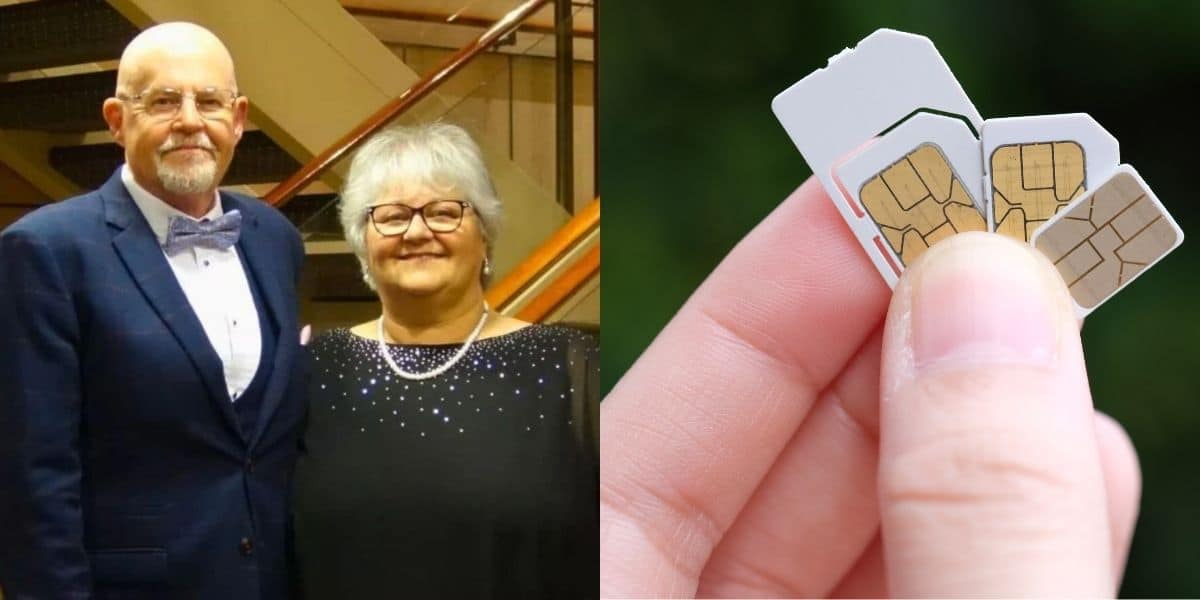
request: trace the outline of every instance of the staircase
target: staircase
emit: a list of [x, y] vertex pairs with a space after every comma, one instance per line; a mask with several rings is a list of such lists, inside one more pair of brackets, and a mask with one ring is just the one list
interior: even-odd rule
[[[42, 194], [22, 193], [24, 209], [40, 203], [29, 200], [56, 200], [99, 187], [123, 161], [123, 150], [110, 139], [99, 107], [114, 92], [117, 61], [125, 45], [140, 31], [107, 3], [97, 0], [42, 0], [0, 6], [0, 160], [13, 177], [23, 180]], [[244, 134], [223, 184], [236, 190], [254, 195], [258, 188], [282, 180], [300, 167], [300, 163], [260, 130], [253, 129]], [[333, 199], [332, 192], [302, 195], [283, 210], [297, 224]], [[15, 220], [15, 214], [0, 225]]]
[[[251, 100], [251, 120], [223, 183], [226, 188], [260, 197], [389, 99], [409, 88], [439, 55], [447, 55], [463, 27], [430, 22], [430, 12], [408, 13], [298, 0], [248, 4], [225, 0], [200, 3], [181, 0], [0, 0], [0, 229], [40, 205], [99, 187], [123, 160], [123, 150], [111, 140], [100, 112], [101, 103], [114, 92], [117, 61], [125, 45], [146, 25], [171, 20], [192, 20], [213, 29], [234, 53], [241, 89]], [[545, 169], [519, 167], [518, 161], [532, 162], [547, 144], [518, 140], [518, 132], [546, 125], [508, 78], [508, 140], [488, 140], [484, 135], [501, 122], [492, 96], [500, 86], [504, 56], [491, 53], [447, 85], [447, 94], [436, 93], [400, 120], [448, 118], [476, 131], [507, 209], [509, 223], [494, 262], [500, 276], [514, 268], [569, 217], [575, 206], [561, 207], [552, 199], [553, 175], [547, 192]], [[357, 262], [341, 242], [334, 209], [335, 194], [349, 161], [342, 161], [280, 209], [306, 236], [310, 258], [303, 305], [306, 313], [322, 315], [314, 321], [342, 324], [374, 311], [374, 296], [361, 283]], [[544, 24], [514, 34], [500, 50], [511, 55], [546, 55]], [[471, 7], [503, 6], [512, 2], [489, 0]], [[412, 7], [432, 0], [407, 0], [391, 3]], [[252, 28], [246, 23], [271, 23]]]

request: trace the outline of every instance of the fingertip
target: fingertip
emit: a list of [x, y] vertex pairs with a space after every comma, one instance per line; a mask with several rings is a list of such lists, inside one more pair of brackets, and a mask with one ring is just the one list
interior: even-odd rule
[[1095, 415], [1096, 436], [1103, 470], [1112, 542], [1115, 585], [1119, 586], [1124, 570], [1139, 512], [1142, 483], [1141, 469], [1135, 447], [1129, 435], [1117, 421], [1107, 414], [1097, 411]]
[[926, 372], [966, 366], [1005, 365], [1055, 366], [1063, 356], [1064, 342], [1067, 350], [1078, 345], [1078, 326], [1065, 285], [1054, 267], [1040, 254], [1027, 245], [998, 234], [974, 232], [952, 236], [929, 249], [902, 275], [889, 307], [885, 345], [885, 394]]
[[[1114, 467], [1114, 475], [1119, 476], [1135, 493], [1139, 498], [1142, 482], [1140, 463], [1135, 446], [1129, 434], [1117, 420], [1104, 412], [1096, 411], [1096, 432], [1098, 444], [1107, 464]], [[1112, 459], [1109, 464], [1106, 459]]]

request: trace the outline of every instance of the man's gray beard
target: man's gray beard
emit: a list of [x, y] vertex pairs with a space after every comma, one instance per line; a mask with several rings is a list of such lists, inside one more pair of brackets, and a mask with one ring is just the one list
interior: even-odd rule
[[178, 168], [168, 165], [159, 158], [157, 166], [157, 175], [165, 190], [175, 194], [198, 194], [210, 191], [215, 187], [216, 165], [215, 160], [209, 160], [182, 168]]

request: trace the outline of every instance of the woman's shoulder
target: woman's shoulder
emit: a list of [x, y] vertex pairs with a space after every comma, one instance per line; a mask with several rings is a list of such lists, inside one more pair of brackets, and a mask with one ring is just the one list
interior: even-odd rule
[[553, 354], [564, 354], [573, 358], [577, 357], [583, 360], [595, 360], [599, 350], [599, 340], [595, 332], [576, 325], [558, 323], [552, 324], [543, 324], [533, 323], [502, 337], [517, 346], [545, 349]]
[[538, 325], [549, 331], [548, 335], [554, 336], [570, 344], [585, 348], [591, 348], [598, 349], [599, 345], [598, 328], [586, 324], [560, 323], [548, 325]]
[[322, 331], [313, 336], [307, 346], [310, 353], [315, 357], [325, 356], [346, 349], [354, 343], [357, 336], [353, 335], [348, 327], [338, 327]]

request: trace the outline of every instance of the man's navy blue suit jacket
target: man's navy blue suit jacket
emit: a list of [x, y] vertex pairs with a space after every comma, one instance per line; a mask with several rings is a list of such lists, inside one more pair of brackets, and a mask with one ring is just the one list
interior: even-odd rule
[[288, 584], [285, 546], [291, 477], [305, 405], [308, 365], [298, 339], [296, 288], [304, 252], [296, 229], [277, 211], [258, 200], [221, 192], [223, 210], [241, 210], [244, 228], [236, 249], [259, 288], [279, 339], [254, 432], [243, 433], [225, 386], [221, 363], [147, 223], [116, 172], [100, 190], [36, 210], [0, 233], [0, 583], [8, 600], [23, 598], [128, 597], [253, 599], [286, 597]]

